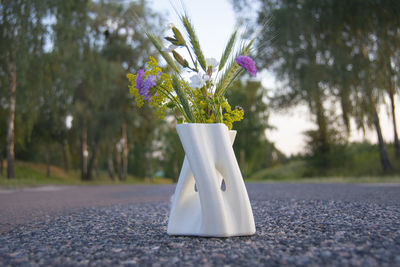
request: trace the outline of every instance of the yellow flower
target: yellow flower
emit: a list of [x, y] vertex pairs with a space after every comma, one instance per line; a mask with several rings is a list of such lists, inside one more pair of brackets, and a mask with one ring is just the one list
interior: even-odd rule
[[221, 106], [221, 107], [227, 111], [227, 112], [231, 112], [231, 107], [227, 101], [225, 100], [227, 99], [225, 99]]
[[223, 116], [223, 123], [228, 126], [229, 129], [232, 129], [233, 125], [233, 122], [241, 121], [244, 117], [244, 111], [240, 108], [236, 108], [233, 110], [232, 111], [230, 105], [226, 102], [223, 103], [223, 104], [226, 111]]
[[158, 67], [158, 64], [155, 58], [151, 56], [150, 55], [149, 60], [147, 63], [147, 68], [146, 75], [157, 75], [162, 72], [162, 69]]

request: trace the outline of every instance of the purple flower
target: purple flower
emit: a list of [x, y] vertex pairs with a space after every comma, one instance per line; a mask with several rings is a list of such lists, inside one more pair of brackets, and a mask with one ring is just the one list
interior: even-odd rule
[[139, 91], [139, 92], [144, 98], [148, 103], [150, 100], [151, 95], [150, 94], [150, 89], [154, 87], [156, 85], [157, 81], [157, 80], [156, 76], [152, 75], [150, 76], [148, 76], [144, 82], [144, 84], [142, 92]]
[[159, 74], [158, 76], [152, 75], [148, 76], [145, 80], [144, 78], [145, 74], [145, 70], [141, 68], [138, 72], [135, 83], [136, 86], [135, 86], [138, 90], [140, 95], [148, 102], [150, 101], [151, 94], [150, 93], [150, 89], [154, 87], [157, 82], [157, 78], [161, 75]]
[[236, 57], [235, 62], [243, 68], [250, 74], [254, 77], [256, 76], [257, 72], [257, 70], [256, 65], [254, 60], [248, 56], [244, 56], [243, 55]]
[[143, 79], [145, 72], [145, 70], [143, 69], [139, 69], [136, 79], [135, 84], [137, 86], [135, 86], [139, 91], [140, 93], [140, 91], [143, 87]]

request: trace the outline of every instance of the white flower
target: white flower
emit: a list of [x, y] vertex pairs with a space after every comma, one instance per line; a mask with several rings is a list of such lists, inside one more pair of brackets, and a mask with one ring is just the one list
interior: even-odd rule
[[169, 44], [168, 51], [168, 52], [172, 52], [174, 50], [178, 48], [179, 47], [173, 44], [171, 44], [170, 46]]
[[200, 88], [204, 86], [205, 85], [205, 81], [203, 79], [200, 74], [196, 74], [191, 77], [190, 78], [191, 81], [189, 85], [191, 86], [189, 87], [196, 88]]
[[166, 26], [168, 26], [168, 28], [172, 28], [176, 26], [172, 23], [170, 23]]
[[203, 77], [202, 77], [205, 82], [210, 81], [211, 77], [207, 74], [204, 74]]
[[178, 46], [171, 44], [167, 47], [163, 47], [162, 50], [163, 52], [167, 52], [169, 53], [176, 49], [177, 47], [178, 49]]
[[216, 68], [219, 64], [219, 63], [215, 58], [207, 58], [206, 61], [207, 66], [211, 66], [213, 70], [214, 72]]

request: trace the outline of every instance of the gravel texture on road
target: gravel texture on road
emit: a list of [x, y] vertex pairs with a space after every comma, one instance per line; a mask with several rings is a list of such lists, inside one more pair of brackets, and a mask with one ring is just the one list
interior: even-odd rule
[[0, 234], [9, 230], [17, 225], [22, 224], [36, 220], [41, 222], [44, 217], [52, 217], [85, 207], [108, 206], [120, 204], [126, 204], [168, 201], [175, 190], [173, 185], [160, 186], [154, 185], [113, 185], [111, 186], [47, 186], [34, 188], [8, 189], [4, 190], [0, 189]]
[[[207, 238], [168, 236], [166, 230], [169, 208], [169, 202], [119, 204], [103, 207], [86, 207], [55, 216], [49, 216], [38, 222], [37, 220], [17, 226], [11, 230], [0, 234], [0, 263], [4, 266], [60, 266], [96, 265], [101, 266], [173, 266], [218, 266], [229, 265], [258, 266], [262, 265], [273, 266], [289, 265], [302, 266], [400, 266], [400, 203], [396, 201], [396, 195], [399, 191], [399, 187], [388, 187], [386, 197], [383, 190], [360, 187], [362, 192], [378, 192], [363, 195], [359, 198], [346, 195], [341, 198], [339, 193], [335, 200], [335, 194], [322, 194], [317, 197], [298, 195], [295, 191], [287, 196], [281, 194], [271, 197], [272, 193], [267, 197], [262, 193], [268, 191], [265, 186], [249, 185], [249, 192], [251, 196], [257, 231], [253, 237]], [[290, 185], [275, 185], [275, 193], [282, 189], [292, 190]], [[331, 192], [335, 190], [326, 185], [324, 190]], [[321, 193], [318, 186], [313, 190], [317, 195]]]

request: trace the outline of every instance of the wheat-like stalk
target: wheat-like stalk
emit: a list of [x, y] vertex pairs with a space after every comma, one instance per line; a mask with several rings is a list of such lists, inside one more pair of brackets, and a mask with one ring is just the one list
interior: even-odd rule
[[246, 55], [249, 53], [250, 49], [253, 44], [255, 40], [255, 38], [254, 38], [246, 45], [242, 45], [242, 47], [236, 55], [232, 59], [230, 63], [226, 69], [224, 73], [218, 82], [216, 86], [215, 94], [218, 96], [223, 96], [226, 90], [233, 81], [238, 77], [240, 70], [241, 70], [239, 65], [237, 64], [235, 60], [238, 55]]
[[180, 84], [179, 79], [176, 75], [172, 75], [172, 84], [173, 88], [177, 95], [179, 99], [186, 114], [186, 117], [190, 120], [187, 122], [194, 122], [195, 120], [190, 108], [188, 101], [184, 93]]
[[233, 47], [236, 40], [237, 30], [235, 30], [232, 34], [225, 48], [220, 60], [219, 67], [219, 71], [222, 70], [231, 53]]
[[198, 61], [200, 65], [203, 69], [206, 73], [207, 71], [207, 66], [205, 58], [200, 47], [199, 41], [195, 33], [194, 28], [189, 19], [187, 15], [182, 15], [180, 18], [186, 30], [190, 40], [194, 54], [195, 54]]
[[225, 89], [227, 86], [230, 80], [234, 77], [240, 66], [237, 64], [236, 63], [234, 58], [229, 64], [224, 73], [217, 83], [215, 93], [218, 96], [223, 95], [222, 92], [226, 90]]
[[179, 69], [174, 62], [171, 56], [165, 51], [161, 41], [157, 36], [152, 33], [148, 31], [145, 31], [145, 33], [149, 39], [153, 44], [161, 55], [166, 61], [169, 66], [177, 73], [179, 73]]

